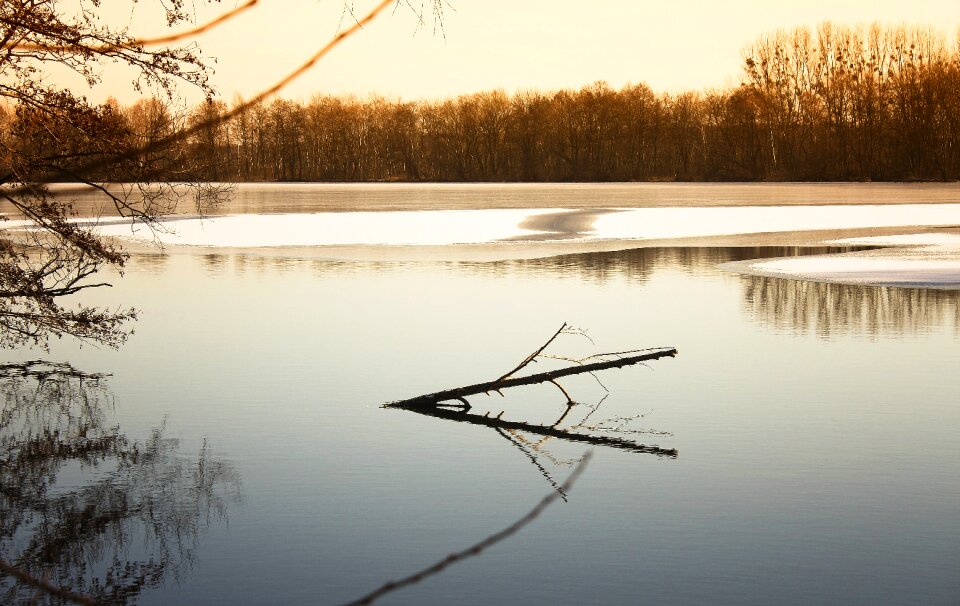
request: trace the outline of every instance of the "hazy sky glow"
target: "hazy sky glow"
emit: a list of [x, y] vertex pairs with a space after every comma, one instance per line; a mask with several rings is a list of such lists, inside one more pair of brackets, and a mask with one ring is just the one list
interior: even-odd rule
[[[367, 95], [372, 94], [409, 99], [444, 97], [497, 88], [507, 90], [576, 88], [603, 79], [614, 87], [643, 81], [659, 92], [722, 87], [740, 82], [740, 50], [764, 32], [827, 21], [853, 24], [875, 21], [935, 26], [953, 39], [960, 21], [960, 0], [790, 0], [785, 2], [765, 0], [679, 0], [648, 2], [640, 0], [451, 0], [443, 21], [445, 36], [434, 28], [432, 17], [417, 32], [417, 21], [406, 7], [386, 14], [342, 45], [314, 69], [283, 91], [284, 98], [306, 99], [317, 93]], [[256, 7], [197, 39], [205, 55], [217, 58], [214, 83], [228, 102], [236, 92], [249, 97], [301, 63], [337, 32], [343, 5], [340, 0], [261, 0]], [[119, 22], [130, 22], [136, 34], [157, 34], [156, 20], [142, 2], [131, 21], [128, 2], [104, 0], [104, 10]], [[107, 71], [105, 82], [89, 95], [97, 101], [111, 94], [127, 104], [136, 98], [122, 72]], [[198, 7], [198, 22], [236, 4], [228, 0], [221, 5]], [[356, 15], [362, 15], [376, 3], [365, 0], [355, 0]]]

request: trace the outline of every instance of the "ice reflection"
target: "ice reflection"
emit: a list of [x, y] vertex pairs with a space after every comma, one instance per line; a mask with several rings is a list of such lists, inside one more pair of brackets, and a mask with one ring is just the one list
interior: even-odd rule
[[38, 589], [40, 583], [84, 596], [98, 603], [121, 604], [133, 602], [144, 590], [160, 586], [166, 579], [179, 577], [193, 565], [199, 536], [207, 526], [225, 519], [229, 505], [240, 500], [240, 476], [230, 463], [213, 455], [205, 442], [192, 457], [181, 452], [178, 439], [167, 437], [163, 425], [154, 429], [146, 440], [131, 440], [108, 421], [114, 400], [103, 375], [85, 373], [68, 365], [38, 361], [0, 366], [0, 395], [3, 399], [0, 428], [0, 563], [9, 576], [0, 577], [0, 599], [4, 604], [41, 603], [46, 594], [56, 604], [58, 599]]
[[929, 289], [867, 286], [817, 282], [757, 276], [742, 276], [744, 309], [748, 316], [766, 326], [802, 334], [815, 334], [824, 337], [846, 334], [919, 334], [952, 324], [954, 331], [960, 331], [960, 292]]

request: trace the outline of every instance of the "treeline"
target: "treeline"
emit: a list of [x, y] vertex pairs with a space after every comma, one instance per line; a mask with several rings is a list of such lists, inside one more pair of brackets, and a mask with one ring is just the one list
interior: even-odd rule
[[[452, 100], [411, 102], [317, 96], [305, 103], [281, 99], [257, 106], [232, 120], [203, 128], [168, 156], [176, 169], [201, 179], [232, 181], [635, 181], [664, 180], [749, 181], [812, 180], [960, 180], [960, 50], [933, 29], [878, 26], [845, 27], [826, 23], [813, 30], [801, 28], [765, 36], [744, 50], [743, 83], [729, 90], [659, 95], [643, 84], [615, 90], [600, 82], [577, 91], [504, 93], [498, 91], [462, 96]], [[225, 114], [231, 107], [221, 101], [211, 100], [178, 119], [158, 100], [148, 99], [129, 107], [104, 110], [134, 145], [142, 145]], [[4, 142], [8, 145], [44, 145], [29, 124], [29, 111], [17, 111], [4, 120]], [[147, 161], [162, 165], [166, 152], [159, 150]]]

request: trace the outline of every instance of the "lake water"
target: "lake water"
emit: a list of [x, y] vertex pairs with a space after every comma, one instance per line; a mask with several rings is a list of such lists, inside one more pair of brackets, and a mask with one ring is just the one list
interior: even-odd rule
[[[260, 249], [189, 247], [137, 252], [114, 288], [86, 293], [84, 301], [140, 309], [134, 336], [118, 351], [55, 341], [49, 351], [7, 351], [9, 362], [43, 359], [107, 377], [50, 379], [39, 389], [34, 375], [0, 374], [7, 405], [0, 447], [46, 431], [111, 437], [113, 446], [87, 457], [72, 451], [24, 459], [23, 466], [3, 471], [3, 559], [27, 564], [52, 560], [49, 579], [92, 594], [114, 560], [136, 587], [117, 597], [143, 604], [343, 603], [427, 566], [511, 524], [563, 481], [588, 449], [594, 456], [574, 487], [521, 532], [434, 577], [383, 597], [383, 604], [615, 604], [957, 604], [960, 596], [960, 291], [812, 282], [734, 273], [717, 266], [752, 259], [828, 253], [849, 249], [805, 248], [785, 235], [776, 246], [675, 245], [590, 252], [513, 242], [495, 254], [465, 255], [455, 246], [439, 246], [428, 255], [408, 255], [403, 247], [327, 254], [322, 247]], [[577, 404], [557, 427], [677, 450], [675, 456], [606, 447], [380, 407], [385, 402], [500, 377], [546, 340], [564, 321], [586, 330], [590, 338], [563, 334], [550, 350], [566, 357], [657, 346], [677, 347], [679, 356], [603, 373], [561, 381]], [[956, 186], [653, 186], [569, 186], [505, 187], [491, 197], [498, 208], [604, 208], [717, 202], [850, 204], [958, 202]], [[474, 413], [551, 427], [566, 411], [564, 396], [550, 384], [470, 398]], [[345, 209], [339, 186], [276, 186], [241, 191], [230, 212], [297, 213]], [[420, 186], [372, 186], [371, 210], [476, 208], [490, 188]], [[0, 595], [30, 602], [33, 592], [12, 593], [6, 577]], [[549, 359], [533, 370], [556, 367]]]

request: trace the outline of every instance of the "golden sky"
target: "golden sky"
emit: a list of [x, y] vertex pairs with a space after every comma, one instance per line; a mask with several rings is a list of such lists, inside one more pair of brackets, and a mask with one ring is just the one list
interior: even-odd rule
[[[655, 0], [451, 0], [443, 19], [443, 32], [435, 31], [432, 15], [419, 30], [413, 13], [405, 7], [386, 13], [335, 50], [317, 66], [282, 92], [285, 98], [306, 99], [317, 93], [366, 95], [378, 94], [391, 98], [436, 98], [498, 88], [503, 90], [576, 88], [603, 79], [616, 88], [628, 83], [645, 82], [659, 92], [722, 87], [740, 82], [740, 50], [764, 32], [829, 20], [840, 23], [906, 23], [938, 27], [952, 38], [960, 25], [960, 0]], [[257, 6], [196, 39], [206, 56], [216, 57], [214, 83], [228, 103], [235, 93], [251, 96], [300, 64], [339, 30], [343, 10], [342, 0], [260, 0]], [[130, 23], [133, 33], [158, 34], [157, 19], [142, 1], [131, 18], [128, 0], [104, 0], [103, 11], [115, 22]], [[104, 83], [89, 95], [94, 101], [113, 95], [126, 104], [137, 98], [124, 74], [108, 68]], [[198, 6], [197, 20], [201, 22], [241, 2], [227, 0], [211, 8]], [[375, 2], [354, 0], [356, 14], [363, 15]]]

